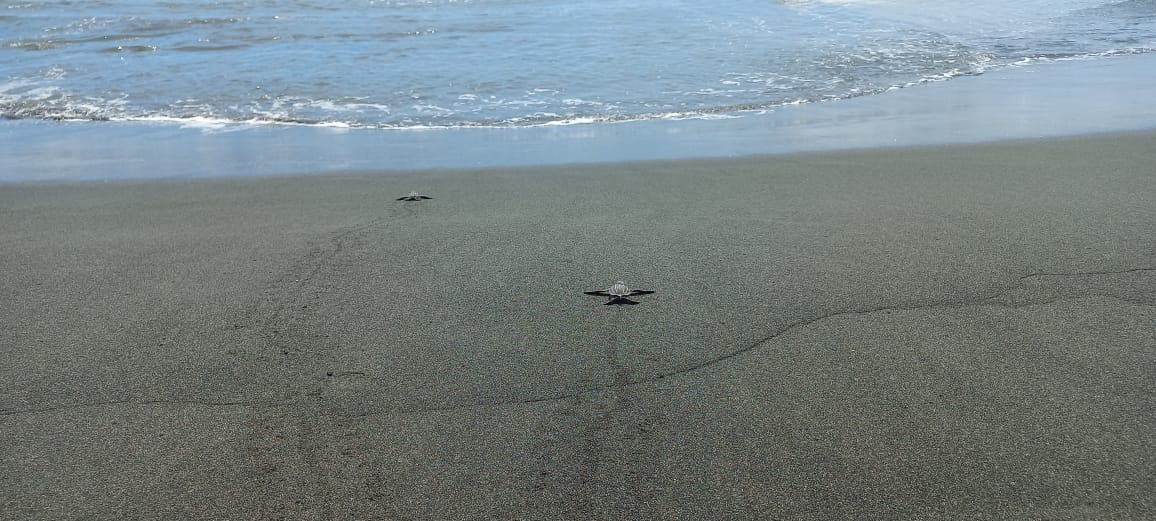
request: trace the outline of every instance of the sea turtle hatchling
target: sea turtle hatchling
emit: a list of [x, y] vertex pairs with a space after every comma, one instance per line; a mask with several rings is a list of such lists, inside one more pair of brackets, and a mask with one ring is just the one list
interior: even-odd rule
[[655, 291], [647, 290], [632, 289], [625, 285], [624, 281], [617, 281], [607, 289], [583, 292], [588, 295], [609, 297], [605, 305], [635, 305], [640, 303], [628, 298], [630, 297], [655, 293]]
[[420, 194], [416, 191], [412, 191], [406, 196], [400, 197], [396, 200], [401, 201], [419, 201], [425, 199], [432, 199], [432, 197]]

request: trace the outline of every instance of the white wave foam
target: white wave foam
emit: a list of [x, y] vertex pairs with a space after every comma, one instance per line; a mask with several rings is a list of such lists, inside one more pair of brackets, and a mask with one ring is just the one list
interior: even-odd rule
[[455, 112], [454, 110], [431, 104], [416, 104], [411, 107], [419, 113], [426, 113], [433, 112], [443, 114], [451, 114]]

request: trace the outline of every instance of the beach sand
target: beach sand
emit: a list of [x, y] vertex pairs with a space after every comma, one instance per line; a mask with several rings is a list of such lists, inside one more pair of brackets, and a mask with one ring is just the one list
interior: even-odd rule
[[[0, 519], [36, 519], [1152, 519], [1156, 506], [1156, 132], [1033, 141], [701, 160], [271, 178], [0, 186], [0, 382]], [[582, 294], [617, 281], [657, 291], [630, 307]], [[435, 198], [419, 202], [395, 201], [413, 189]]]

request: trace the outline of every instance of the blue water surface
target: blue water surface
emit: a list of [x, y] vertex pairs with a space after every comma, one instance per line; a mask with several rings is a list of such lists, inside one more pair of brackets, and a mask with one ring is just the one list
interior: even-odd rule
[[199, 125], [296, 125], [382, 129], [462, 127], [518, 127], [637, 120], [737, 118], [786, 106], [874, 95], [1014, 67], [1066, 60], [1092, 60], [1156, 51], [1156, 0], [980, 1], [736, 1], [718, 5], [686, 0], [601, 0], [579, 3], [560, 0], [315, 0], [234, 2], [107, 0], [83, 1], [7, 1], [0, 10], [0, 118], [22, 120], [144, 121]]

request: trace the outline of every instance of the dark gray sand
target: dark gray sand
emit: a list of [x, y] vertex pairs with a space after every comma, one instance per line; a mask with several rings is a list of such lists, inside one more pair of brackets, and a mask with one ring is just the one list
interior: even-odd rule
[[[0, 519], [814, 519], [1153, 519], [1156, 505], [1156, 133], [1145, 133], [1030, 142], [733, 159], [376, 175], [0, 187]], [[581, 292], [619, 281], [657, 291], [634, 306], [610, 306]], [[419, 203], [394, 200], [412, 189], [436, 197]]]

